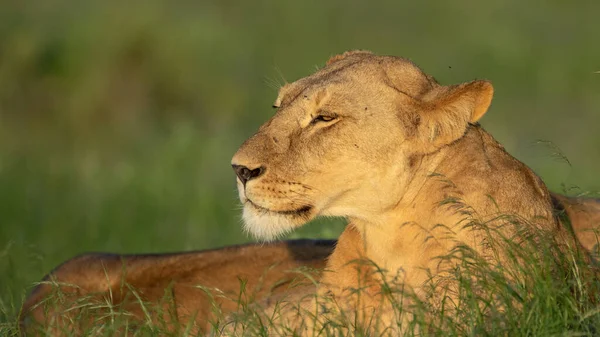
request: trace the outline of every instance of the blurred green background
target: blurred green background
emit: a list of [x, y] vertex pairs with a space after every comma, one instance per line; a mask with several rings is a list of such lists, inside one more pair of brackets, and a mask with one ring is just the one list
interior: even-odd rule
[[[493, 106], [481, 123], [515, 155], [535, 169], [554, 190], [578, 193], [600, 189], [600, 73], [600, 30], [600, 1], [470, 1], [436, 2], [400, 1], [269, 1], [263, 0], [191, 1], [42, 0], [36, 1], [3, 1], [0, 7], [0, 323], [12, 321], [28, 288], [60, 262], [84, 251], [107, 251], [123, 253], [160, 252], [209, 248], [252, 240], [242, 232], [234, 176], [228, 162], [238, 146], [274, 112], [270, 108], [280, 84], [309, 74], [333, 55], [353, 48], [409, 57], [444, 84], [456, 83], [478, 78], [492, 79], [496, 90]], [[342, 221], [316, 221], [292, 236], [333, 237], [342, 229]]]

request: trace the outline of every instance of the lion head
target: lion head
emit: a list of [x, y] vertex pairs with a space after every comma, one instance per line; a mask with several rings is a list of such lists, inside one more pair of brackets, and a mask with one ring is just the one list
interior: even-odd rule
[[239, 196], [244, 208], [243, 219], [247, 230], [259, 238], [269, 240], [304, 224], [318, 216], [337, 216], [362, 219], [394, 207], [401, 199], [414, 172], [414, 167], [419, 158], [434, 152], [458, 139], [466, 132], [468, 125], [480, 119], [489, 107], [493, 93], [492, 85], [486, 81], [475, 81], [458, 85], [442, 86], [411, 62], [399, 57], [379, 56], [363, 51], [353, 51], [331, 58], [325, 67], [313, 74], [282, 87], [274, 104], [277, 110], [274, 116], [259, 128], [258, 132], [244, 143], [233, 157], [232, 164], [237, 176]]

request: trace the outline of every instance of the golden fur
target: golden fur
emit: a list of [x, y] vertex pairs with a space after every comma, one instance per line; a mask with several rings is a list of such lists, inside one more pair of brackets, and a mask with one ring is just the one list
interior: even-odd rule
[[600, 251], [598, 246], [600, 234], [600, 199], [577, 197], [569, 197], [554, 193], [552, 193], [553, 200], [555, 204], [556, 210], [558, 212], [564, 211], [575, 235], [578, 241], [587, 251], [591, 253], [595, 260], [598, 260]]
[[[59, 335], [62, 331], [68, 335], [84, 331], [89, 332], [93, 327], [110, 322], [111, 318], [107, 305], [113, 305], [115, 311], [122, 310], [132, 315], [129, 320], [143, 322], [147, 319], [137, 296], [143, 301], [154, 323], [164, 320], [169, 331], [185, 328], [190, 321], [194, 324], [192, 331], [203, 332], [208, 330], [210, 322], [216, 320], [213, 305], [207, 291], [223, 314], [239, 309], [239, 300], [248, 303], [289, 292], [314, 292], [314, 284], [303, 277], [298, 267], [322, 269], [335, 241], [331, 240], [293, 240], [268, 244], [251, 244], [204, 251], [169, 254], [140, 255], [88, 254], [68, 260], [44, 278], [43, 282], [36, 286], [25, 302], [21, 311], [21, 328], [26, 335]], [[243, 297], [240, 297], [241, 282], [245, 282]], [[78, 319], [81, 314], [86, 320]]]
[[[238, 176], [238, 187], [246, 229], [261, 239], [271, 240], [320, 216], [342, 216], [350, 221], [327, 264], [318, 293], [357, 311], [364, 323], [377, 316], [386, 327], [396, 319], [389, 308], [380, 303], [378, 282], [367, 282], [367, 297], [361, 299], [359, 308], [353, 290], [361, 286], [358, 278], [373, 274], [374, 267], [362, 267], [359, 275], [351, 261], [367, 259], [387, 272], [382, 277], [397, 277], [418, 295], [431, 276], [439, 276], [452, 265], [441, 263], [436, 257], [449, 255], [458, 245], [466, 245], [482, 256], [491, 254], [480, 232], [467, 225], [475, 223], [499, 229], [501, 235], [510, 237], [516, 234], [515, 226], [500, 227], [506, 218], [498, 215], [511, 216], [529, 229], [553, 235], [566, 245], [573, 246], [569, 233], [554, 212], [553, 200], [546, 186], [532, 170], [506, 152], [502, 146], [477, 123], [489, 108], [493, 94], [491, 82], [481, 80], [448, 86], [441, 85], [411, 62], [402, 58], [376, 55], [361, 50], [333, 57], [324, 68], [309, 76], [282, 87], [274, 105], [278, 111], [233, 155], [232, 164]], [[580, 241], [589, 248], [592, 242], [582, 238], [580, 230]]]

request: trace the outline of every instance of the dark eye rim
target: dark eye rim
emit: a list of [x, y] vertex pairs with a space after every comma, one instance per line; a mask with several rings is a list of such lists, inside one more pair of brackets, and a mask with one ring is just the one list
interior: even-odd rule
[[337, 119], [339, 117], [332, 115], [319, 114], [313, 118], [311, 122], [312, 124], [321, 123], [328, 123], [333, 121]]

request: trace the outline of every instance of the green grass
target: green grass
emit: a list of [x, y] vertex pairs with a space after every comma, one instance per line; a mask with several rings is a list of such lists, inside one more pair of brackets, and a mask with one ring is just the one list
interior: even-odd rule
[[[598, 176], [600, 139], [596, 126], [600, 124], [600, 80], [597, 75], [600, 46], [597, 42], [599, 2], [549, 1], [530, 4], [515, 0], [499, 2], [462, 1], [444, 4], [389, 2], [308, 1], [303, 3], [261, 1], [132, 1], [125, 5], [116, 0], [98, 1], [57, 0], [4, 3], [0, 12], [0, 330], [0, 335], [14, 328], [15, 318], [27, 290], [60, 262], [85, 251], [107, 251], [121, 253], [164, 252], [216, 247], [252, 240], [242, 232], [233, 175], [228, 162], [238, 146], [270, 116], [277, 84], [307, 75], [330, 56], [355, 47], [409, 57], [443, 83], [456, 83], [484, 77], [493, 81], [497, 97], [482, 123], [513, 154], [535, 169], [554, 190], [591, 191], [600, 189]], [[333, 237], [343, 228], [340, 222], [319, 221], [297, 232], [292, 236]], [[551, 140], [569, 159], [570, 165], [556, 162], [553, 149], [535, 144], [537, 139]]]
[[[394, 326], [382, 326], [378, 315], [366, 322], [359, 321], [352, 311], [345, 311], [329, 298], [321, 298], [319, 303], [328, 309], [319, 314], [299, 309], [303, 318], [318, 325], [309, 336], [387, 336], [385, 329], [393, 336], [595, 336], [600, 328], [600, 281], [597, 277], [597, 267], [590, 265], [588, 258], [551, 235], [530, 229], [530, 225], [513, 217], [504, 216], [487, 223], [469, 222], [466, 226], [476, 231], [483, 231], [491, 255], [482, 256], [467, 246], [459, 245], [449, 255], [440, 257], [440, 261], [452, 262], [445, 277], [432, 278], [425, 286], [424, 294], [417, 297], [403, 287], [402, 277], [385, 276], [381, 289], [385, 301], [392, 303], [392, 310], [397, 317], [409, 316], [409, 320], [398, 327], [402, 332], [391, 332]], [[144, 303], [137, 296], [137, 301], [143, 305], [142, 320], [132, 320], [122, 306], [112, 306], [108, 300], [83, 298], [74, 303], [80, 310], [70, 319], [77, 324], [90, 320], [98, 322], [80, 332], [83, 336], [107, 336], [129, 332], [139, 336], [186, 335], [194, 330], [186, 321], [172, 327], [164, 320], [151, 317], [167, 317], [172, 314], [157, 303]], [[299, 303], [296, 298], [283, 298], [275, 304], [274, 310], [267, 310], [251, 297], [241, 296], [237, 300], [239, 311], [224, 315], [216, 308], [216, 320], [212, 322], [213, 332], [219, 335], [224, 327], [235, 327], [236, 336], [267, 336], [275, 330], [281, 335], [293, 335], [294, 331], [278, 320], [278, 315]], [[44, 304], [50, 306], [63, 304], [67, 295], [58, 293]], [[370, 284], [361, 284], [354, 290], [362, 296], [369, 296], [361, 291]], [[366, 261], [354, 263], [372, 265], [375, 274], [386, 272]], [[240, 294], [251, 291], [240, 281]], [[167, 294], [163, 303], [173, 303]], [[312, 294], [306, 294], [304, 298], [311, 298]]]

